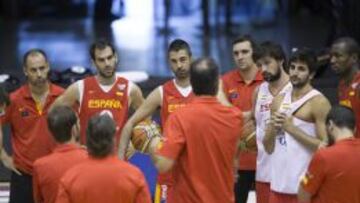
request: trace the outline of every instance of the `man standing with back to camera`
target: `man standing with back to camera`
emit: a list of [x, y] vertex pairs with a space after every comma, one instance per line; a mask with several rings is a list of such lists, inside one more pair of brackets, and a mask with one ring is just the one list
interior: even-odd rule
[[194, 202], [203, 203], [216, 203], [220, 202], [229, 203], [234, 203], [234, 194], [233, 190], [234, 182], [234, 161], [237, 161], [236, 153], [242, 127], [242, 113], [237, 108], [225, 106], [218, 101], [216, 97], [218, 89], [219, 75], [219, 71], [217, 66], [213, 60], [208, 58], [202, 58], [197, 60], [191, 65], [190, 72], [190, 80], [195, 97], [188, 105], [171, 114], [168, 119], [165, 125], [164, 134], [166, 138], [163, 143], [157, 150], [153, 147], [151, 152], [152, 158], [156, 167], [160, 173], [173, 170], [173, 174], [174, 182], [172, 187], [172, 191], [169, 195], [167, 201], [170, 203], [190, 203]]

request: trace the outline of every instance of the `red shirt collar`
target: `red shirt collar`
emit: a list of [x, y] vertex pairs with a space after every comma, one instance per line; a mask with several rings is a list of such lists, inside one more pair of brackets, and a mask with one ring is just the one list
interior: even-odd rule
[[[49, 83], [49, 94], [48, 96], [54, 97], [54, 96], [56, 97], [60, 95], [60, 93], [56, 91], [55, 90], [54, 88], [56, 87], [51, 83]], [[32, 98], [31, 92], [30, 89], [29, 84], [25, 84], [24, 86], [23, 93], [24, 98]]]
[[[263, 78], [261, 70], [258, 70], [253, 81], [251, 83], [258, 81], [263, 81]], [[242, 76], [238, 70], [236, 68], [235, 72], [236, 70], [237, 81], [240, 82], [244, 82], [244, 80]]]
[[80, 147], [74, 144], [60, 144], [56, 146], [54, 150], [54, 152], [63, 152], [72, 150], [79, 149]]

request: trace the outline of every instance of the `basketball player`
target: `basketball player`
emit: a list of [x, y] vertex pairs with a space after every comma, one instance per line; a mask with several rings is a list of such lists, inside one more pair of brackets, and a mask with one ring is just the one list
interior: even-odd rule
[[269, 203], [270, 187], [271, 156], [266, 153], [262, 142], [265, 135], [265, 128], [270, 119], [270, 106], [274, 97], [287, 91], [292, 88], [287, 74], [284, 70], [284, 66], [286, 65], [286, 60], [284, 52], [281, 45], [271, 42], [265, 42], [260, 45], [258, 50], [254, 57], [258, 67], [262, 70], [262, 74], [265, 81], [254, 91], [254, 102], [253, 114], [256, 124], [256, 140], [258, 152], [257, 153], [256, 178], [256, 193], [257, 203]]
[[265, 149], [271, 156], [271, 184], [270, 203], [297, 203], [297, 194], [300, 178], [305, 172], [311, 159], [313, 152], [325, 145], [326, 131], [325, 122], [326, 116], [330, 109], [329, 101], [318, 91], [311, 86], [311, 80], [314, 76], [316, 68], [316, 58], [312, 51], [307, 49], [300, 49], [291, 56], [289, 62], [289, 74], [291, 83], [293, 88], [275, 97], [271, 105], [271, 117], [266, 129], [265, 136], [263, 141]]
[[348, 107], [352, 108], [355, 114], [357, 121], [356, 126], [355, 137], [360, 138], [360, 81], [359, 58], [359, 51], [360, 51], [358, 43], [354, 39], [347, 37], [336, 39], [331, 48], [331, 67], [340, 78], [338, 89], [338, 96], [340, 104]]
[[94, 43], [90, 49], [90, 55], [93, 63], [96, 67], [98, 73], [93, 77], [89, 77], [78, 81], [69, 86], [65, 92], [56, 100], [53, 106], [62, 105], [73, 106], [78, 103], [79, 104], [80, 132], [80, 143], [85, 145], [85, 130], [90, 117], [98, 113], [107, 113], [116, 121], [117, 129], [115, 146], [118, 146], [121, 130], [127, 119], [129, 108], [129, 106], [136, 109], [140, 106], [143, 101], [142, 92], [138, 86], [124, 78], [116, 76], [116, 67], [119, 60], [114, 47], [110, 42], [100, 40]]

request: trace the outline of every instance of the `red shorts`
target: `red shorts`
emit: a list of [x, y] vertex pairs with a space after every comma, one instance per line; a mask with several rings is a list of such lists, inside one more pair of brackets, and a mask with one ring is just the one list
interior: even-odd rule
[[270, 189], [270, 183], [256, 181], [256, 202], [259, 203], [269, 203]]
[[270, 191], [270, 194], [269, 203], [299, 203], [296, 194], [288, 194], [280, 193], [272, 191]]

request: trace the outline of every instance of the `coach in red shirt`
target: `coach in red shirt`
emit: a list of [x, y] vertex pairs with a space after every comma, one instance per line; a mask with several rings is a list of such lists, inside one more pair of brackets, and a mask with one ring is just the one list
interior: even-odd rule
[[77, 141], [80, 133], [78, 120], [76, 114], [70, 107], [64, 106], [57, 106], [50, 111], [47, 118], [49, 129], [58, 144], [52, 154], [46, 156], [36, 160], [33, 166], [33, 178], [34, 200], [38, 203], [54, 203], [57, 195], [59, 181], [66, 171], [75, 165], [80, 163], [87, 158], [87, 153], [85, 149], [78, 146]]
[[[250, 112], [253, 105], [252, 102], [252, 97], [256, 88], [263, 82], [263, 78], [261, 72], [258, 68], [253, 59], [253, 55], [256, 45], [253, 39], [247, 35], [237, 37], [232, 44], [233, 59], [237, 67], [226, 73], [222, 77], [224, 92], [231, 104], [238, 108], [246, 114], [245, 112]], [[250, 189], [255, 185], [256, 156], [256, 152], [250, 151], [241, 151], [239, 158], [239, 169], [238, 173], [239, 175], [235, 187], [236, 203], [246, 203]]]
[[234, 194], [233, 190], [234, 182], [234, 162], [236, 155], [236, 145], [241, 132], [242, 120], [242, 115], [240, 111], [234, 107], [228, 107], [220, 104], [216, 98], [219, 74], [217, 66], [213, 60], [208, 58], [201, 58], [192, 64], [190, 70], [190, 80], [195, 97], [188, 105], [170, 115], [165, 126], [164, 134], [166, 138], [161, 148], [151, 155], [159, 172], [165, 172], [173, 168], [174, 185], [171, 192], [167, 200], [171, 203], [177, 202], [182, 203], [192, 202], [217, 203], [219, 202], [230, 203], [234, 202]]
[[342, 106], [336, 106], [331, 109], [326, 119], [329, 141], [332, 146], [322, 149], [315, 153], [308, 169], [308, 171], [301, 181], [298, 197], [300, 202], [327, 203], [360, 203], [360, 164], [359, 160], [360, 154], [360, 140], [354, 138], [355, 123], [356, 123], [354, 114], [350, 108]]
[[59, 190], [56, 203], [98, 203], [102, 202], [107, 203], [117, 202], [126, 203], [150, 203], [151, 201], [149, 190], [142, 172], [137, 168], [126, 162], [117, 158], [114, 150], [116, 127], [114, 120], [107, 114], [92, 116], [88, 122], [86, 143], [89, 154], [89, 158], [83, 162], [75, 166], [67, 171], [60, 181]]
[[30, 203], [33, 201], [32, 182], [32, 172], [33, 162], [40, 157], [50, 154], [55, 146], [55, 142], [47, 127], [46, 115], [49, 107], [54, 101], [64, 90], [48, 81], [48, 74], [50, 70], [50, 66], [45, 52], [39, 49], [30, 49], [24, 56], [23, 62], [25, 75], [28, 82], [10, 95], [10, 104], [6, 109], [4, 113], [0, 114], [0, 143], [2, 143], [3, 136], [1, 126], [5, 124], [9, 124], [11, 128], [11, 142], [13, 153], [10, 157], [5, 150], [0, 145], [1, 153], [1, 160], [6, 167], [12, 170], [10, 185], [10, 203], [14, 203], [25, 202]]

